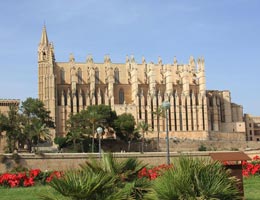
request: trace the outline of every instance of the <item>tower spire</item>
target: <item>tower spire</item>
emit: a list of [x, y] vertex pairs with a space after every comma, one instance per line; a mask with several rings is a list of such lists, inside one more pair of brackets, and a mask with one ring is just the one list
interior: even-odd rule
[[47, 33], [45, 23], [42, 31], [42, 32], [40, 44], [43, 45], [48, 45], [49, 42], [48, 41]]

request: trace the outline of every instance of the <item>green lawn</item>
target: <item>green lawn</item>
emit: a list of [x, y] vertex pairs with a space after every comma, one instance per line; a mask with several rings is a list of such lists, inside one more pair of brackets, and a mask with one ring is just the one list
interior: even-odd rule
[[258, 176], [259, 177], [255, 176], [257, 177], [248, 178], [244, 178], [244, 191], [246, 199], [247, 200], [259, 200], [260, 198], [260, 189], [259, 191], [260, 185], [260, 177]]
[[[34, 186], [36, 187], [20, 188], [0, 188], [0, 200], [9, 200], [7, 199], [14, 200], [35, 200], [40, 199], [39, 196], [40, 194], [53, 193], [53, 189], [48, 186]], [[260, 198], [260, 189], [259, 191], [260, 185], [260, 177], [254, 177], [250, 178], [245, 178], [244, 181], [244, 185], [245, 199], [248, 200], [259, 200]], [[56, 197], [59, 197], [59, 194], [55, 194]], [[57, 199], [62, 199], [62, 197], [61, 197]]]
[[[20, 188], [0, 188], [0, 200], [35, 200], [40, 199], [40, 194], [54, 193], [55, 192], [51, 187], [47, 186], [34, 186], [36, 187]], [[58, 197], [60, 195], [56, 194], [57, 196]], [[61, 198], [59, 198], [59, 199], [63, 199]]]

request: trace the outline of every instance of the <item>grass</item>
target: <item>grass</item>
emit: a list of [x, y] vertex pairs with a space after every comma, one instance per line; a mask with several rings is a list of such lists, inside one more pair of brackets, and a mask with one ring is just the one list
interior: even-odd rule
[[259, 191], [260, 185], [260, 177], [258, 176], [254, 176], [256, 177], [244, 178], [244, 191], [246, 199], [247, 200], [259, 200], [260, 198], [260, 189]]
[[[32, 187], [22, 188], [23, 187], [17, 188], [0, 188], [0, 200], [9, 200], [7, 199], [14, 200], [35, 200], [39, 199], [40, 200], [40, 194], [54, 193], [57, 191], [54, 191], [51, 187], [47, 186], [34, 186], [36, 187]], [[58, 198], [59, 196], [59, 194], [55, 194], [57, 195]], [[62, 199], [62, 198], [63, 197], [59, 198]]]
[[[47, 186], [34, 186], [36, 187], [20, 188], [0, 188], [0, 200], [5, 200], [9, 199], [16, 200], [35, 200], [40, 199], [40, 194], [53, 193], [55, 193], [55, 192], [51, 187]], [[260, 176], [254, 176], [256, 177], [246, 178], [244, 180], [244, 187], [245, 199], [248, 200], [259, 200], [260, 198], [260, 189], [259, 191], [260, 185]], [[59, 194], [54, 194], [58, 196], [55, 197], [59, 197]], [[59, 199], [62, 199], [61, 195]]]

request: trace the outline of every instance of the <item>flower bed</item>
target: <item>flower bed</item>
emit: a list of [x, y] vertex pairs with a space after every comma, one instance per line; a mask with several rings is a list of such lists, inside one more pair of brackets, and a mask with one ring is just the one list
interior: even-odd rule
[[243, 170], [242, 172], [244, 177], [254, 176], [255, 175], [259, 175], [260, 173], [260, 157], [258, 156], [254, 156], [251, 162], [244, 161], [242, 162]]
[[27, 171], [23, 172], [9, 173], [5, 173], [0, 175], [0, 186], [9, 187], [13, 188], [14, 187], [20, 187], [18, 186], [25, 187], [29, 187], [34, 185], [38, 182], [42, 184], [44, 184], [47, 182], [51, 182], [51, 181], [54, 177], [59, 178], [61, 177], [62, 173], [57, 171], [51, 172], [43, 172], [39, 169], [34, 169]]
[[[22, 172], [10, 173], [4, 173], [0, 175], [0, 186], [9, 187], [13, 188], [14, 187], [28, 187], [33, 186], [38, 183], [41, 184], [45, 184], [51, 182], [54, 178], [58, 178], [62, 177], [63, 173], [59, 171], [54, 171], [50, 172], [48, 171], [44, 172], [39, 169], [33, 169], [26, 171]], [[146, 178], [150, 180], [153, 180], [162, 175], [165, 171], [166, 170], [173, 167], [173, 165], [168, 165], [164, 164], [162, 165], [156, 166], [151, 168], [147, 168], [147, 167], [141, 169], [138, 174], [138, 178]], [[242, 172], [244, 177], [248, 177], [258, 175], [260, 174], [260, 157], [258, 156], [254, 156], [252, 161], [250, 162], [244, 161], [242, 162], [243, 170]], [[226, 165], [230, 163], [223, 163], [224, 164]]]
[[157, 178], [159, 176], [166, 170], [174, 166], [172, 164], [170, 165], [162, 164], [162, 165], [157, 166], [149, 169], [147, 168], [146, 167], [139, 171], [138, 176], [138, 178], [143, 178], [145, 177], [149, 179], [149, 180], [153, 180]]

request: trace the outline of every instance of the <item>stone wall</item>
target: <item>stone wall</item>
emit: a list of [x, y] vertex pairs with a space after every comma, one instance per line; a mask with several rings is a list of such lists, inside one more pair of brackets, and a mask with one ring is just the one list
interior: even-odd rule
[[[50, 170], [67, 170], [73, 168], [78, 168], [79, 164], [83, 164], [86, 160], [93, 159], [99, 159], [99, 154], [95, 153], [96, 154], [80, 153], [76, 154], [66, 153], [48, 153], [44, 154], [19, 154], [16, 158], [16, 163], [14, 160], [12, 154], [1, 154], [2, 159], [2, 163], [0, 163], [0, 173], [2, 173], [10, 170], [17, 165], [18, 162], [24, 167], [31, 169], [38, 168], [43, 171]], [[114, 155], [118, 160], [125, 159], [130, 157], [137, 158], [143, 162], [143, 163], [147, 163], [151, 165], [157, 165], [161, 164], [166, 163], [166, 152], [148, 152], [143, 154], [137, 153], [114, 153]], [[197, 152], [181, 153], [171, 152], [170, 157], [171, 155], [171, 162], [175, 158], [179, 157], [181, 155], [189, 155], [195, 157], [209, 157], [209, 152]], [[252, 158], [256, 155], [260, 155], [260, 151], [248, 151], [250, 152], [245, 152], [248, 156]]]
[[210, 132], [209, 135], [210, 140], [225, 141], [245, 141], [246, 139], [246, 137], [245, 132]]

